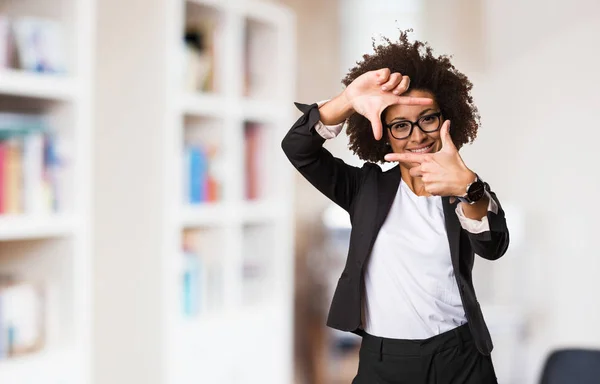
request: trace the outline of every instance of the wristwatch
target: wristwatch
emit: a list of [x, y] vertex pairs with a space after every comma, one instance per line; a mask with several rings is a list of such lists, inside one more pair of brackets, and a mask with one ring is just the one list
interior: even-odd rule
[[489, 191], [489, 185], [479, 178], [477, 174], [475, 180], [471, 183], [467, 185], [465, 195], [461, 196], [457, 196], [457, 199], [461, 202], [469, 204], [473, 204], [480, 200], [484, 196], [486, 191]]

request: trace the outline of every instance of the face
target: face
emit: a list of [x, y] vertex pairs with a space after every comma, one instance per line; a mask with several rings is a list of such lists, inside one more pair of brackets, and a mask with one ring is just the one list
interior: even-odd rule
[[[433, 104], [424, 106], [400, 105], [391, 105], [386, 111], [384, 121], [387, 126], [392, 126], [395, 137], [401, 137], [403, 131], [408, 130], [411, 124], [405, 121], [415, 122], [419, 120], [419, 124], [426, 130], [434, 130], [436, 127], [441, 128], [443, 121], [443, 117], [433, 115], [440, 112], [440, 108], [435, 100], [435, 96], [431, 92], [423, 90], [414, 89], [402, 95], [406, 96], [430, 98], [434, 100]], [[434, 132], [427, 133], [420, 129], [415, 125], [410, 136], [403, 139], [397, 139], [393, 136], [389, 128], [385, 128], [387, 139], [394, 153], [433, 153], [439, 151], [442, 147], [439, 128]], [[410, 167], [417, 165], [415, 164], [404, 164], [405, 166]]]

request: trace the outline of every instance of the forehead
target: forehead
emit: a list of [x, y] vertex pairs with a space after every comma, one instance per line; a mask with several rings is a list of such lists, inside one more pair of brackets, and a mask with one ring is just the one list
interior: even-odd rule
[[398, 117], [412, 120], [416, 120], [421, 112], [428, 109], [438, 110], [439, 108], [435, 97], [432, 92], [425, 90], [413, 89], [401, 95], [404, 96], [430, 98], [434, 100], [433, 104], [429, 105], [393, 105], [387, 108], [386, 119], [388, 121]]

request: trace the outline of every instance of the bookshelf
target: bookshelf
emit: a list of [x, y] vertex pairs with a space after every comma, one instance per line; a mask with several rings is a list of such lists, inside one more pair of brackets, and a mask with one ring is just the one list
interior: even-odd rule
[[[234, 383], [279, 383], [292, 381], [293, 235], [293, 178], [280, 149], [280, 141], [294, 117], [293, 104], [295, 70], [294, 65], [294, 17], [290, 10], [280, 5], [258, 1], [194, 1], [174, 2], [168, 27], [169, 57], [176, 58], [181, 55], [181, 37], [185, 30], [203, 30], [207, 34], [206, 57], [213, 70], [211, 86], [195, 88], [177, 78], [169, 78], [167, 130], [164, 140], [170, 150], [166, 156], [168, 185], [176, 186], [165, 196], [165, 204], [170, 220], [166, 220], [167, 246], [165, 257], [165, 290], [169, 303], [179, 304], [182, 300], [181, 272], [182, 237], [196, 235], [197, 246], [195, 254], [204, 270], [199, 284], [204, 293], [199, 300], [206, 304], [195, 315], [184, 315], [178, 305], [168, 305], [164, 314], [168, 355], [164, 382], [182, 383], [205, 382]], [[180, 156], [185, 146], [195, 141], [208, 146], [218, 147], [219, 155], [209, 161], [219, 176], [219, 192], [216, 200], [193, 203], [185, 196], [190, 183], [186, 173], [172, 171], [186, 168], [190, 158]], [[180, 60], [175, 59], [168, 63], [170, 73], [178, 73]]]
[[71, 236], [77, 232], [74, 217], [70, 215], [53, 214], [44, 216], [34, 216], [20, 215], [13, 217], [0, 217], [0, 241], [36, 239]]
[[19, 96], [29, 98], [39, 98], [43, 99], [68, 102], [76, 99], [78, 86], [77, 81], [71, 77], [45, 76], [33, 73], [28, 73], [24, 71], [9, 69], [3, 69], [0, 78], [0, 94], [7, 96]]
[[[97, 112], [95, 136], [94, 241], [94, 379], [99, 383], [128, 382], [154, 384], [219, 383], [284, 383], [292, 381], [293, 239], [293, 172], [280, 149], [280, 141], [297, 116], [293, 103], [295, 71], [295, 21], [292, 11], [278, 4], [247, 0], [159, 0], [144, 8], [138, 2], [98, 1]], [[135, 14], [135, 28], [130, 17]]]
[[[91, 251], [90, 204], [91, 68], [93, 29], [93, 0], [61, 0], [57, 2], [0, 0], [0, 47], [6, 48], [10, 37], [9, 49], [0, 51], [0, 145], [3, 152], [0, 161], [0, 240], [0, 383], [27, 383], [70, 384], [90, 382], [90, 365]], [[34, 30], [39, 31], [47, 57], [28, 50], [26, 43]], [[32, 62], [41, 63], [35, 70], [30, 67]]]

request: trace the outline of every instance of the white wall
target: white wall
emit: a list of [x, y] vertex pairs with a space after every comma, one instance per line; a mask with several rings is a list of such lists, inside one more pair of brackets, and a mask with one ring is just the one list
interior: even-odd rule
[[597, 221], [600, 210], [593, 200], [600, 190], [600, 181], [596, 167], [599, 159], [595, 148], [600, 138], [600, 97], [596, 94], [600, 83], [597, 64], [600, 54], [596, 40], [600, 35], [600, 4], [594, 18], [583, 12], [581, 18], [556, 17], [557, 24], [570, 24], [559, 31], [550, 31], [546, 37], [535, 41], [528, 50], [510, 60], [489, 67], [479, 86], [482, 112], [486, 119], [487, 151], [473, 154], [487, 163], [504, 191], [505, 198], [521, 205], [526, 213], [529, 246], [534, 254], [524, 256], [524, 263], [538, 277], [526, 287], [532, 309], [538, 314], [531, 323], [532, 363], [539, 367], [545, 347], [569, 344], [600, 345], [600, 311], [597, 294], [600, 290], [600, 263], [593, 245], [593, 237], [599, 228]]
[[423, 5], [420, 0], [408, 0], [393, 2], [386, 0], [348, 0], [339, 2], [341, 35], [340, 46], [340, 75], [345, 75], [348, 70], [367, 53], [372, 53], [372, 38], [378, 40], [381, 35], [393, 39], [399, 36], [399, 29], [405, 30], [411, 28], [415, 31], [412, 36], [421, 37], [420, 25]]

